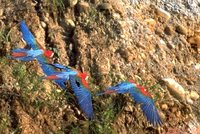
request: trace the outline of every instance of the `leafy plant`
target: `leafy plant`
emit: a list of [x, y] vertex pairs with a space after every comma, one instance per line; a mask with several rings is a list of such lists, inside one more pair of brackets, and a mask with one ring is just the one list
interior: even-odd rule
[[9, 121], [11, 121], [9, 116], [6, 114], [1, 113], [0, 118], [1, 119], [0, 124], [0, 132], [2, 133], [6, 133], [6, 129], [10, 126], [11, 122]]
[[63, 13], [66, 8], [65, 3], [67, 2], [64, 0], [49, 0], [46, 2], [48, 3], [47, 6], [48, 4], [47, 10], [50, 12], [56, 13], [55, 12], [59, 13]]
[[12, 30], [6, 27], [2, 27], [1, 29], [0, 27], [0, 41], [10, 42], [11, 40], [10, 35], [11, 31]]

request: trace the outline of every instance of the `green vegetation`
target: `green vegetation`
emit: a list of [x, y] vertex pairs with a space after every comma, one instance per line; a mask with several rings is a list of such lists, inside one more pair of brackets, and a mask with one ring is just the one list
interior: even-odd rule
[[52, 12], [54, 14], [54, 18], [55, 16], [56, 18], [55, 13], [62, 14], [63, 14], [66, 8], [66, 3], [65, 5], [66, 1], [67, 0], [47, 0], [47, 3], [48, 7], [47, 8], [48, 12]]
[[1, 66], [9, 65], [8, 64], [9, 62], [7, 58], [1, 57], [0, 56], [0, 60]]
[[[94, 134], [110, 134], [117, 133], [113, 127], [113, 123], [117, 120], [118, 114], [119, 116], [123, 109], [123, 106], [124, 108], [126, 102], [125, 99], [126, 97], [122, 95], [115, 95], [117, 96], [108, 95], [96, 96], [96, 91], [100, 92], [100, 88], [102, 90], [104, 90], [101, 86], [93, 85], [91, 82], [91, 89], [95, 90], [94, 93], [93, 98], [94, 102], [93, 104], [96, 117], [94, 121], [90, 121], [89, 132], [89, 133]], [[111, 73], [110, 74], [111, 76], [116, 78], [113, 80], [115, 80], [119, 79]], [[90, 81], [94, 81], [93, 79]], [[116, 81], [113, 82], [116, 83]]]
[[10, 36], [11, 30], [11, 29], [6, 27], [2, 27], [1, 29], [0, 27], [0, 43], [2, 41], [6, 42], [10, 42], [11, 40]]
[[6, 133], [7, 128], [10, 127], [11, 121], [10, 123], [10, 118], [7, 114], [1, 113], [0, 116], [0, 120], [1, 118], [0, 123], [0, 133]]
[[[107, 95], [103, 95], [105, 96], [100, 96], [94, 97], [95, 103], [94, 102], [94, 107], [96, 115], [96, 120], [90, 122], [89, 133], [96, 134], [110, 134], [117, 133], [113, 127], [113, 123], [117, 120], [117, 118], [123, 110], [124, 106], [126, 105], [125, 96], [121, 95], [113, 96]], [[102, 99], [103, 98], [105, 99]]]
[[65, 8], [64, 2], [65, 4], [66, 2], [66, 0], [54, 0], [52, 1], [51, 1], [53, 5], [53, 9], [59, 10], [63, 11]]
[[81, 132], [81, 128], [78, 126], [72, 128], [70, 133], [73, 134], [80, 134]]

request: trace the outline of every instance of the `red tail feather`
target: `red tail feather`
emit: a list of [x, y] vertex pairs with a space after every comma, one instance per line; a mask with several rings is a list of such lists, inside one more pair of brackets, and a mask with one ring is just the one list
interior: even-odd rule
[[50, 76], [45, 77], [45, 79], [52, 80], [58, 79], [58, 76], [54, 75], [50, 75]]
[[12, 55], [14, 57], [22, 57], [27, 56], [27, 54], [23, 52], [13, 52]]
[[117, 91], [115, 90], [107, 90], [106, 89], [105, 94], [109, 94], [114, 93]]

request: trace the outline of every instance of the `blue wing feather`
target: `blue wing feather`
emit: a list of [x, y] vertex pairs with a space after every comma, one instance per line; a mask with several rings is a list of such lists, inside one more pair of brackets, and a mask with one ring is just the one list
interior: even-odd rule
[[80, 79], [76, 76], [77, 77], [73, 76], [70, 76], [70, 81], [71, 85], [76, 97], [77, 97], [79, 104], [82, 110], [85, 114], [88, 117], [86, 118], [93, 119], [94, 117], [93, 107], [92, 102], [92, 96], [89, 90], [85, 88], [82, 84]]
[[[44, 73], [47, 75], [52, 75], [58, 72], [52, 67], [52, 66], [48, 64], [44, 64], [44, 63], [48, 63], [48, 62], [47, 58], [42, 55], [41, 55], [37, 57], [38, 62], [40, 63], [41, 67], [42, 68]], [[62, 89], [66, 90], [67, 88], [65, 82], [66, 84], [66, 80], [60, 79], [59, 80], [55, 80], [55, 81]]]
[[[20, 57], [20, 58], [15, 58], [15, 59], [17, 59], [22, 61], [31, 61], [35, 59], [34, 57], [31, 57], [32, 56]], [[14, 58], [14, 57], [13, 58]]]
[[65, 71], [69, 72], [74, 71], [76, 71], [71, 68], [67, 66], [62, 65], [57, 63], [54, 64], [50, 64], [53, 66], [60, 69], [65, 69]]
[[37, 44], [34, 36], [29, 29], [25, 21], [22, 21], [20, 25], [21, 31], [23, 35], [23, 39], [26, 41], [27, 45], [28, 45], [33, 49], [35, 50], [40, 48], [39, 47]]
[[64, 80], [55, 80], [55, 81], [62, 89], [66, 90], [67, 89], [66, 85], [66, 81]]
[[56, 63], [54, 64], [50, 64], [53, 66], [60, 69], [64, 69], [67, 68], [63, 65]]
[[126, 88], [128, 84], [131, 84], [127, 82], [122, 82], [118, 84], [109, 88], [110, 89], [116, 90], [114, 89], [118, 88]]
[[141, 108], [146, 116], [148, 121], [154, 125], [152, 126], [158, 126], [162, 124], [162, 122], [157, 110], [157, 109], [153, 100], [150, 98], [141, 94], [141, 93], [136, 92], [136, 91], [133, 90], [130, 92], [136, 103], [137, 103], [141, 104]]
[[77, 71], [76, 70], [67, 66], [61, 65], [63, 64], [55, 63], [56, 64], [46, 63], [44, 61], [44, 64], [48, 64], [54, 67], [59, 69], [63, 69], [67, 72], [75, 71], [73, 72]]
[[12, 50], [12, 52], [25, 52], [29, 51], [29, 49], [19, 48], [15, 48], [17, 49]]
[[121, 94], [127, 93], [132, 89], [134, 85], [132, 83], [126, 82], [122, 82], [118, 84], [107, 89], [112, 90], [114, 90], [118, 93], [123, 93]]

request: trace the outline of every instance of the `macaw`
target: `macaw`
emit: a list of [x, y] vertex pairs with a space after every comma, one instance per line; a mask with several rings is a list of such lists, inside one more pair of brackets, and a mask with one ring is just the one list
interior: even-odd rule
[[[20, 27], [23, 37], [23, 38], [26, 42], [28, 46], [34, 50], [43, 49], [37, 42], [34, 36], [29, 29], [25, 21], [23, 21], [20, 23]], [[43, 64], [43, 63], [47, 63], [49, 62], [47, 58], [43, 55], [40, 55], [36, 57], [36, 58], [40, 64], [42, 69], [43, 69], [43, 72], [47, 75], [51, 75], [56, 73], [57, 72], [51, 65], [47, 64]], [[67, 88], [65, 82], [67, 81], [60, 79], [54, 81], [63, 89], [66, 90]]]
[[16, 48], [18, 49], [14, 49], [12, 52], [11, 57], [12, 58], [24, 61], [31, 61], [33, 60], [40, 55], [44, 54], [47, 58], [51, 58], [53, 56], [53, 52], [49, 50], [44, 50], [40, 49], [36, 50], [31, 49], [29, 50], [30, 49]]
[[79, 76], [81, 79], [83, 84], [88, 88], [89, 88], [89, 86], [87, 82], [88, 75], [87, 73], [83, 73], [71, 67], [62, 65], [58, 63], [54, 63], [56, 64], [48, 64], [56, 68], [61, 69], [63, 70], [61, 72], [57, 72], [51, 75], [49, 75], [43, 78], [46, 79], [53, 80], [62, 79], [67, 81], [69, 80], [69, 76]]
[[89, 84], [85, 85], [86, 84], [82, 83], [82, 78], [81, 78], [78, 76], [70, 76], [70, 82], [73, 92], [74, 90], [75, 95], [77, 98], [80, 106], [82, 110], [85, 114], [87, 118], [92, 119], [94, 118], [94, 115], [92, 101], [92, 97], [91, 93], [88, 89], [90, 88], [86, 87]]
[[151, 96], [144, 87], [141, 86], [137, 84], [132, 80], [128, 81], [122, 82], [116, 85], [111, 87], [107, 90], [103, 92], [98, 94], [99, 95], [105, 94], [118, 93], [124, 94], [129, 92], [135, 101], [137, 103], [141, 105], [141, 108], [144, 113], [146, 116], [148, 121], [154, 126], [158, 126], [162, 125], [162, 122], [157, 110], [157, 109]]
[[68, 66], [64, 66], [60, 64], [56, 63], [55, 64], [51, 64], [55, 67], [61, 69], [63, 69], [68, 72], [74, 71], [77, 72], [77, 76], [78, 76], [83, 79], [81, 79], [82, 81], [82, 82], [85, 86], [85, 87], [89, 88], [89, 86], [87, 82], [88, 76], [88, 74], [87, 73], [83, 73], [79, 71], [77, 71], [77, 70], [73, 68]]

